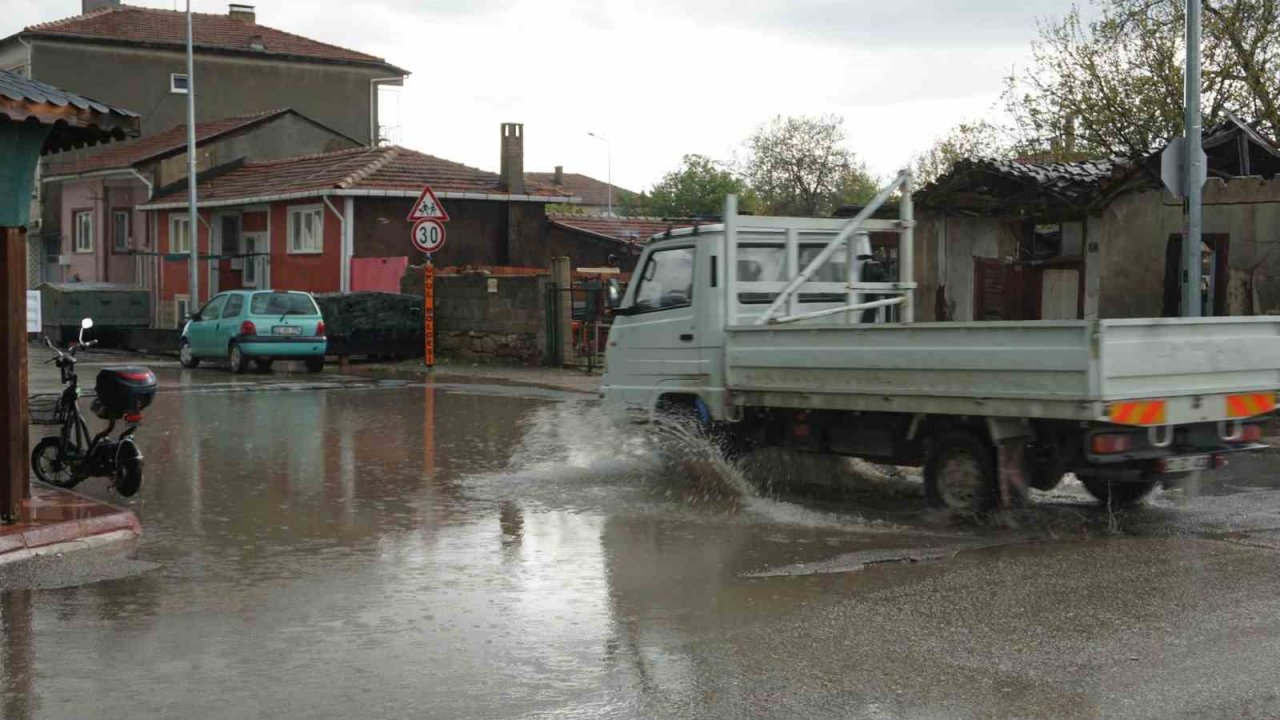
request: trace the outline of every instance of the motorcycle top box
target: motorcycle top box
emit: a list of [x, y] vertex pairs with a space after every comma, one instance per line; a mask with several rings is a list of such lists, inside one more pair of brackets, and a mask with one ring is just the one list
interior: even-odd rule
[[108, 367], [100, 370], [96, 379], [95, 389], [97, 398], [92, 407], [95, 414], [104, 419], [117, 419], [140, 412], [149, 406], [157, 390], [157, 382], [155, 374], [149, 369], [142, 367]]

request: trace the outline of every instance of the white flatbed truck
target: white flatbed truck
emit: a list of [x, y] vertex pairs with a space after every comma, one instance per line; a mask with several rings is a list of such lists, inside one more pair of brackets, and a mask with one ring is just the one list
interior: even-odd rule
[[[1262, 418], [1275, 411], [1280, 378], [1280, 317], [1066, 321], [913, 323], [913, 215], [910, 172], [905, 171], [853, 220], [739, 216], [735, 198], [728, 198], [723, 224], [665, 233], [648, 243], [610, 331], [602, 390], [605, 401], [641, 423], [679, 415], [692, 418], [739, 443], [851, 456], [924, 469], [926, 501], [933, 506], [980, 512], [1019, 501], [1028, 486], [1048, 490], [1073, 472], [1101, 502], [1118, 505], [1140, 501], [1157, 483], [1224, 466], [1228, 454], [1261, 448]], [[871, 231], [900, 233], [898, 279], [869, 281]], [[873, 219], [874, 211], [899, 188], [903, 198], [898, 219]]]

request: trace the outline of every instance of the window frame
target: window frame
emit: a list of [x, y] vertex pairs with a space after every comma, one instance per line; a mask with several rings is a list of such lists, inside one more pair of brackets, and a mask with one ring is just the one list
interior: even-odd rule
[[[289, 206], [287, 213], [286, 236], [286, 245], [287, 253], [291, 255], [324, 255], [324, 204], [310, 204], [305, 205]], [[295, 248], [294, 240], [295, 236], [295, 230], [304, 214], [312, 214], [318, 218], [316, 242], [314, 247], [305, 248], [301, 247]]]
[[[71, 249], [73, 254], [93, 254], [95, 245], [94, 228], [94, 213], [92, 209], [73, 209], [72, 214], [72, 228]], [[87, 245], [82, 248], [81, 239], [81, 218], [87, 220]]]
[[[258, 233], [242, 234], [241, 239], [244, 255], [241, 276], [242, 287], [251, 288], [258, 288], [259, 278], [261, 268], [260, 263], [262, 258], [257, 255], [257, 247]], [[255, 246], [250, 252], [250, 242]]]
[[[174, 214], [169, 216], [169, 234], [168, 238], [169, 254], [174, 255], [189, 255], [191, 251], [192, 234], [191, 229], [190, 214]], [[188, 229], [185, 246], [181, 250], [177, 246], [177, 226], [181, 223], [186, 223]]]
[[[191, 313], [191, 299], [189, 294], [175, 294], [174, 299], [175, 327], [181, 328]], [[185, 305], [186, 311], [182, 311]]]
[[[224, 305], [219, 319], [234, 319], [240, 317], [244, 312], [246, 304], [244, 295], [240, 293], [227, 293], [227, 300]], [[233, 304], [238, 302], [239, 306], [234, 314], [228, 314], [232, 308]]]
[[[177, 94], [184, 95], [189, 94], [189, 88], [190, 86], [188, 73], [179, 73], [175, 72], [170, 74], [170, 94]], [[185, 85], [179, 87], [177, 82], [180, 77]]]
[[[111, 247], [113, 252], [118, 253], [127, 253], [129, 250], [129, 242], [131, 234], [132, 224], [132, 214], [130, 210], [126, 208], [114, 208], [111, 213], [111, 224], [112, 234]], [[117, 222], [120, 218], [124, 218], [124, 227], [123, 238], [119, 232], [120, 227]]]
[[[692, 308], [694, 300], [698, 274], [697, 246], [692, 244], [660, 248], [650, 252], [639, 272], [634, 277], [635, 290], [628, 310], [629, 314], [638, 315]], [[690, 283], [688, 300], [684, 303], [666, 306], [646, 308], [642, 307], [638, 304], [640, 295], [644, 288], [644, 284], [649, 281], [645, 276], [650, 266], [658, 255], [677, 251], [689, 251], [692, 255], [692, 266], [690, 272]]]

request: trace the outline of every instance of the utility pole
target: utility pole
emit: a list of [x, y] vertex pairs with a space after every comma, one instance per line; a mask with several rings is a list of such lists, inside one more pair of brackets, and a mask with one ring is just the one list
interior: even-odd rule
[[1202, 266], [1202, 189], [1201, 180], [1204, 176], [1202, 140], [1201, 93], [1201, 20], [1202, 0], [1186, 0], [1186, 39], [1187, 53], [1185, 79], [1185, 112], [1186, 166], [1185, 219], [1183, 238], [1183, 272], [1182, 314], [1185, 318], [1202, 316], [1201, 284]]
[[190, 271], [189, 275], [190, 293], [190, 312], [194, 313], [199, 306], [199, 254], [198, 233], [199, 223], [197, 197], [195, 110], [195, 84], [193, 38], [193, 25], [190, 0], [186, 2], [187, 54], [187, 130], [189, 231], [190, 249]]

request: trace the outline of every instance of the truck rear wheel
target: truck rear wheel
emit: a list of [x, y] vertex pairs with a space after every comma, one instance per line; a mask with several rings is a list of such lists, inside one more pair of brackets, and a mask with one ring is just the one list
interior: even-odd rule
[[998, 496], [998, 479], [995, 452], [991, 445], [973, 433], [965, 431], [953, 431], [942, 434], [932, 442], [924, 470], [924, 489], [926, 503], [931, 507], [961, 512], [979, 513], [988, 511], [995, 507]]
[[1111, 476], [1088, 475], [1080, 475], [1079, 479], [1089, 493], [1104, 506], [1119, 508], [1138, 504], [1150, 494], [1159, 481], [1148, 475], [1142, 475], [1130, 481], [1118, 480]]

